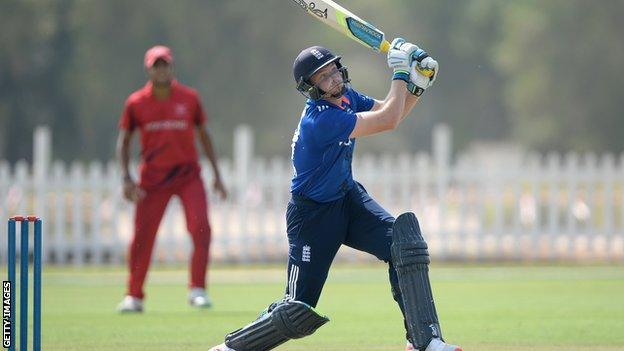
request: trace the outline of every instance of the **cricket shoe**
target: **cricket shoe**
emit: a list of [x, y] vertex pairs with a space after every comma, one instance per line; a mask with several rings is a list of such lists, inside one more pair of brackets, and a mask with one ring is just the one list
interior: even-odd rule
[[425, 351], [462, 351], [462, 350], [459, 346], [447, 344], [440, 339], [438, 338], [433, 338], [430, 342]]
[[143, 300], [129, 295], [126, 295], [117, 307], [117, 311], [121, 313], [139, 313], [143, 312]]
[[192, 307], [203, 308], [210, 308], [212, 305], [212, 301], [207, 295], [205, 289], [201, 288], [192, 288], [189, 293], [189, 303]]
[[213, 347], [208, 351], [237, 351], [233, 349], [232, 349], [225, 345], [225, 343], [223, 343], [221, 344]]

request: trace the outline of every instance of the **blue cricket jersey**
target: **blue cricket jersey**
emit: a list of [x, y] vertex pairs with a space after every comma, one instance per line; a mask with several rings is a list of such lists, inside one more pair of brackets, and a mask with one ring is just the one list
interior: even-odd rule
[[349, 88], [342, 99], [341, 106], [337, 106], [325, 100], [314, 100], [308, 99], [292, 141], [292, 159], [294, 173], [291, 184], [291, 193], [297, 195], [304, 196], [318, 202], [329, 202], [343, 197], [354, 184], [351, 164], [356, 141], [348, 138], [355, 126], [357, 112], [369, 111], [374, 106], [374, 99]]

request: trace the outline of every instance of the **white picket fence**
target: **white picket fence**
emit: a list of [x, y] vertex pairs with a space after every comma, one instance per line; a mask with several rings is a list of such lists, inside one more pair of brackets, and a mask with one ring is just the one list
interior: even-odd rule
[[[450, 133], [446, 127], [438, 127], [434, 132], [433, 154], [363, 155], [354, 161], [354, 174], [374, 198], [394, 215], [410, 210], [417, 214], [435, 260], [603, 261], [607, 262], [624, 261], [624, 157], [569, 154], [523, 155], [520, 162], [499, 161], [488, 165], [466, 153], [450, 161]], [[35, 156], [32, 168], [22, 161], [12, 166], [0, 161], [0, 217], [7, 218], [13, 214], [36, 214], [43, 218], [44, 259], [47, 263], [81, 265], [125, 262], [127, 246], [132, 234], [133, 206], [122, 199], [119, 173], [115, 162], [66, 165], [60, 162], [50, 163], [50, 133], [45, 127], [35, 131]], [[218, 262], [283, 262], [286, 256], [285, 210], [289, 196], [289, 184], [292, 171], [289, 160], [281, 158], [267, 159], [253, 156], [253, 135], [247, 127], [240, 127], [234, 135], [234, 160], [221, 159], [221, 167], [231, 198], [222, 202], [210, 195], [210, 215], [213, 232], [212, 259]], [[175, 198], [168, 207], [159, 232], [153, 261], [160, 263], [186, 262], [191, 245], [180, 204]], [[359, 261], [374, 260], [370, 256], [350, 249], [342, 249], [338, 260]], [[203, 161], [204, 179], [209, 188], [211, 182], [210, 168]], [[0, 239], [0, 256], [5, 260], [6, 242]]]

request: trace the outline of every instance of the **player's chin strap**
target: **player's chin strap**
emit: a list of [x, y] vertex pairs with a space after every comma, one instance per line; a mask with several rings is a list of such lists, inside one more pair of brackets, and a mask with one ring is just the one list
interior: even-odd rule
[[428, 273], [428, 267], [430, 260], [427, 245], [422, 236], [418, 222], [413, 213], [404, 213], [399, 216], [393, 225], [393, 232], [391, 250], [392, 262], [397, 272], [400, 291], [403, 300], [405, 319], [410, 340], [416, 349], [424, 350], [433, 338], [443, 339], [433, 299]]
[[323, 94], [320, 98], [320, 99], [331, 98], [340, 98], [347, 92], [350, 80], [348, 78], [347, 80], [343, 80], [343, 84], [340, 92], [334, 94], [330, 94], [319, 89], [320, 92], [323, 92]]
[[302, 302], [291, 300], [281, 300], [272, 304], [252, 323], [227, 335], [225, 339], [226, 346], [237, 351], [265, 351], [270, 350], [291, 339], [295, 339], [310, 335], [316, 331], [321, 326], [329, 321], [327, 317], [319, 314], [310, 306]]

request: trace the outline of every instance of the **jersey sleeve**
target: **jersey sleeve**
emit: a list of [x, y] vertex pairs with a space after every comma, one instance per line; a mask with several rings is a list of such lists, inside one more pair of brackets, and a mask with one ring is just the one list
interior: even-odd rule
[[357, 117], [355, 113], [350, 113], [343, 110], [333, 109], [333, 108], [320, 112], [317, 116], [313, 134], [318, 142], [325, 145], [335, 142], [344, 141], [348, 140], [350, 135], [354, 128], [356, 123]]
[[128, 99], [125, 103], [124, 108], [122, 112], [121, 117], [119, 121], [118, 128], [124, 130], [133, 131], [137, 126], [136, 119], [133, 112], [133, 106], [132, 102]]
[[193, 118], [193, 122], [197, 125], [201, 125], [205, 123], [206, 123], [207, 119], [203, 106], [203, 105], [198, 95], [196, 93], [195, 97], [196, 103], [196, 108], [195, 113]]
[[369, 111], [373, 108], [375, 100], [369, 96], [360, 93], [355, 90], [352, 90], [352, 95], [355, 100], [356, 110], [356, 112], [364, 112]]

